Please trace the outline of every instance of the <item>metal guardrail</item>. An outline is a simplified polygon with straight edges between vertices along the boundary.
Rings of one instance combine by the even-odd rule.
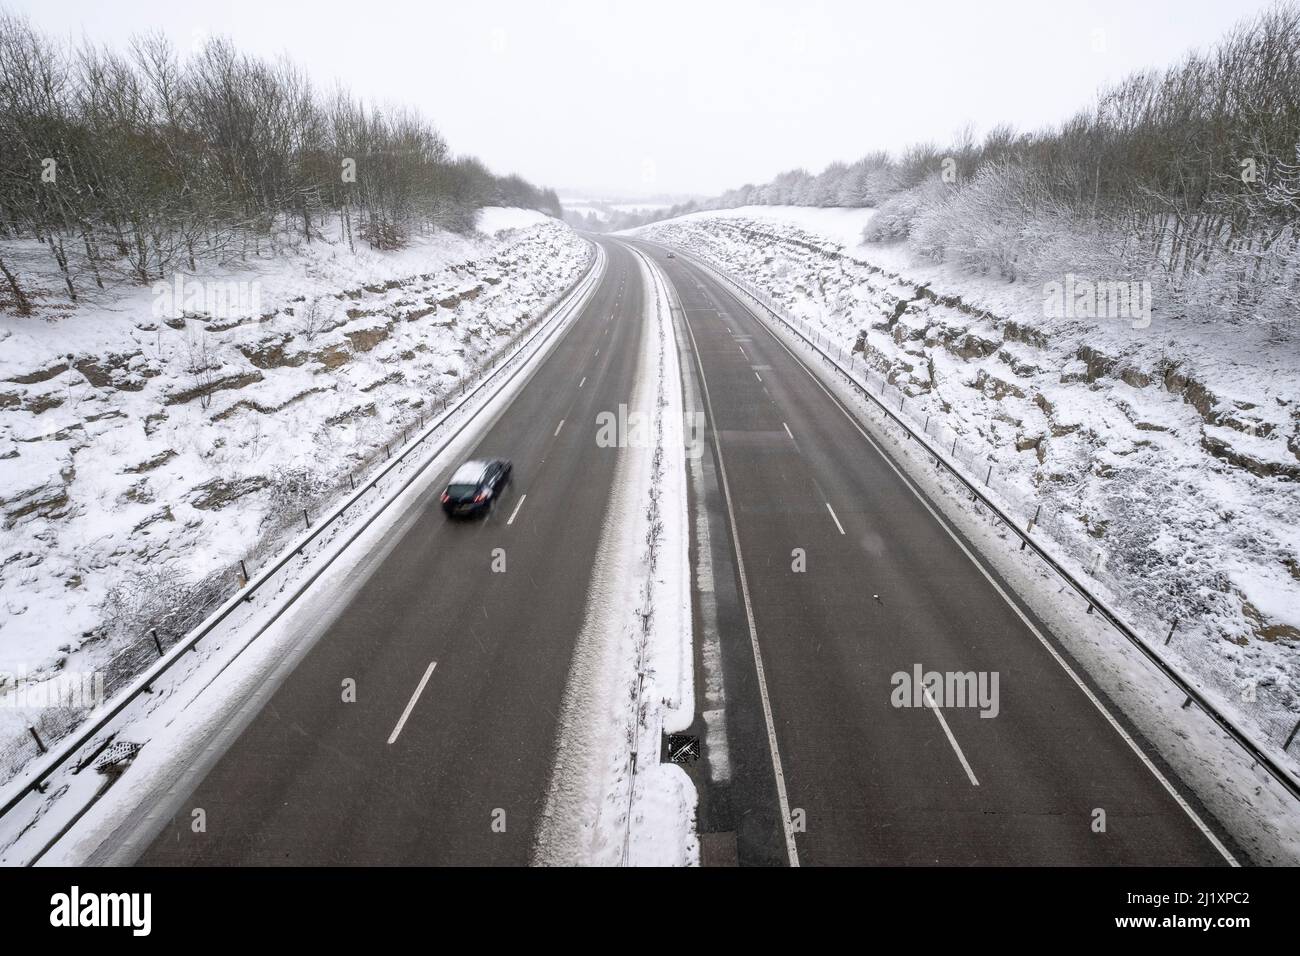
[[[504,379],[497,379],[521,357],[527,358],[540,337],[554,335],[573,308],[600,279],[606,258],[601,248],[592,243],[591,260],[585,272],[541,314],[531,335],[517,344],[512,353],[489,365],[489,370],[475,386],[449,405],[345,500],[286,547],[279,558],[253,576],[243,587],[116,695],[86,718],[79,726],[1,790],[0,818],[6,815],[34,791],[43,791],[52,775],[107,728],[113,720],[189,652],[196,650],[199,642],[208,637],[255,596],[257,592],[350,510],[360,504],[392,471],[405,463],[423,444],[494,382],[498,388],[507,384],[527,365],[527,360],[516,365]],[[384,510],[380,507],[356,528],[340,547],[284,600],[274,615],[230,657],[222,669],[234,660],[283,613]],[[471,415],[388,500],[408,488],[429,465],[429,461],[473,421]]]
[[[935,447],[927,435],[920,434],[898,413],[852,374],[854,369],[845,367],[841,358],[831,354],[790,316],[786,315],[771,297],[728,274],[723,267],[679,246],[673,246],[673,250],[712,274],[752,301],[788,329],[882,411],[890,420],[903,429],[910,439],[917,441],[943,467],[1008,528],[1064,581],[1089,605],[1089,613],[1095,610],[1166,676],[1187,698],[1187,703],[1194,703],[1295,798],[1300,800],[1300,780],[1266,751],[1235,721],[1224,713],[1189,680],[1153,650],[1117,612],[1097,596],[981,490],[977,482],[965,475],[943,450]],[[666,249],[670,247],[650,240],[640,240]]]

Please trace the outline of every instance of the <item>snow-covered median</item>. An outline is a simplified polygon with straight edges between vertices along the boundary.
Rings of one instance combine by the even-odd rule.
[[[696,791],[683,769],[659,760],[663,734],[687,729],[694,715],[691,605],[682,385],[668,296],[657,270],[638,255],[648,302],[636,389],[627,415],[628,433],[620,435],[614,491],[595,564],[585,617],[566,687],[556,759],[533,860],[544,865],[697,865],[700,845],[695,832]]]

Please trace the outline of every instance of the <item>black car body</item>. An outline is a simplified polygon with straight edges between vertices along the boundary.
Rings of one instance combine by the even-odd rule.
[[[470,460],[459,467],[452,476],[441,497],[442,508],[450,517],[466,517],[486,512],[492,505],[511,478],[513,464],[507,459]]]

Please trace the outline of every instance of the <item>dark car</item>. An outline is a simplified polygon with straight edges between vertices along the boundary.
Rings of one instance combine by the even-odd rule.
[[[505,459],[470,460],[460,466],[452,476],[441,498],[443,510],[452,517],[470,516],[488,511],[511,478],[513,464]]]
[[[666,257],[670,259],[675,258],[675,254],[672,252],[668,252]]]

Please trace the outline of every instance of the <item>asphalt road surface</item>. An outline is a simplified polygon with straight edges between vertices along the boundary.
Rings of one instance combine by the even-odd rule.
[[[832,397],[738,300],[697,266],[642,243],[676,292],[686,378],[706,406],[709,447],[704,490],[691,490],[710,526],[722,673],[727,685],[728,780],[714,784],[696,767],[705,864],[1222,864],[1215,823],[1174,787],[1142,742],[1104,712],[1046,631],[964,547]],[[543,365],[480,440],[474,455],[511,457],[515,484],[485,521],[450,523],[439,510],[436,482],[415,520],[326,631],[189,794],[172,794],[173,815],[138,860],[145,864],[526,864],[549,780],[560,706],[613,480],[617,452],[595,444],[595,416],[631,401],[646,297],[633,253],[619,240],[605,240],[609,269],[592,299]],[[893,674],[924,670],[998,675],[997,716],[982,717],[980,707],[892,706]],[[357,703],[341,702],[343,679],[357,682]],[[204,809],[207,832],[192,833],[190,811]],[[506,550],[507,572],[491,570],[494,548]],[[792,569],[799,548],[807,569]]]
[[[1225,856],[1141,755],[1142,744],[1110,720],[1043,642],[1054,643],[1044,627],[1002,595],[1011,591],[972,560],[947,528],[865,436],[853,419],[744,305],[704,269],[649,244],[637,244],[662,267],[676,292],[703,380],[715,461],[720,447],[726,486],[710,507],[738,538],[790,811],[801,820],[793,836],[800,865],[875,864],[1225,864]],[[726,798],[734,822],[765,806],[761,826],[738,827],[737,859],[770,862],[788,851],[776,799],[770,751],[758,693],[728,694],[730,760],[737,770]],[[998,673],[997,716],[982,717],[978,707],[894,707],[892,675],[919,666],[925,671]],[[721,636],[727,675],[755,670],[746,622],[734,620]],[[794,571],[794,549],[803,549],[807,570]]]
[[[602,283],[555,350],[480,441],[473,456],[508,456],[514,463],[513,483],[487,520],[449,522],[440,509],[436,482],[414,523],[345,609],[188,797],[138,861],[145,865],[234,864],[429,864],[522,865],[528,863],[534,828],[549,780],[562,693],[585,607],[587,587],[613,480],[617,450],[596,447],[595,416],[631,399],[643,322],[643,291],[636,261],[625,247],[607,243],[608,265]],[[342,703],[341,684],[346,677],[357,681],[357,703]],[[206,833],[191,832],[191,808],[205,810]],[[506,573],[491,571],[495,548],[505,550]]]

